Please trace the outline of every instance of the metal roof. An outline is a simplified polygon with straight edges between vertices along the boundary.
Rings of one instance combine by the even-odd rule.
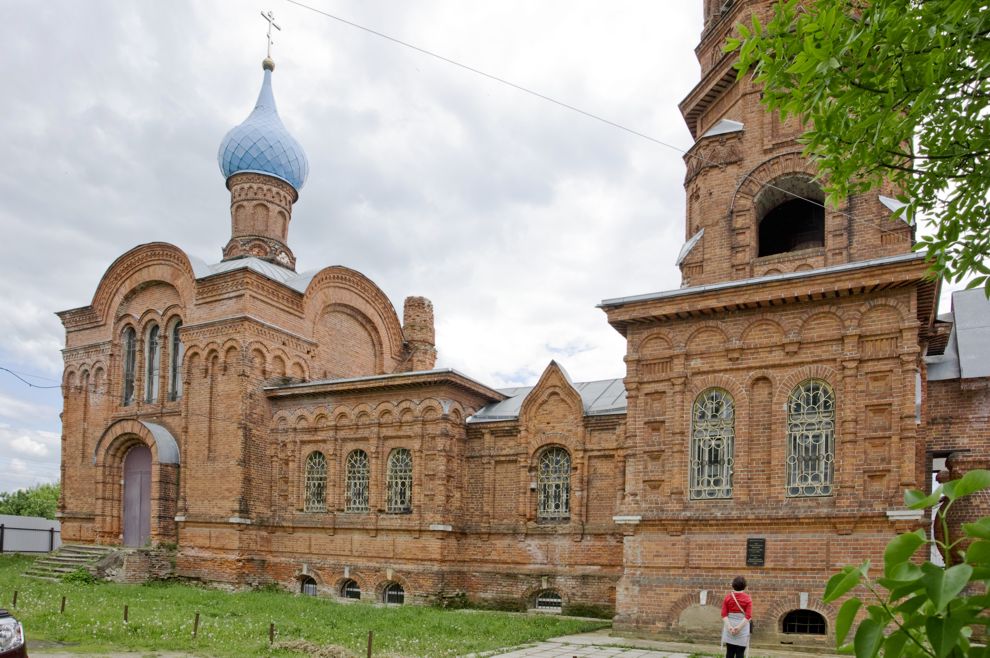
[[[952,292],[952,329],[943,354],[926,357],[928,378],[931,382],[959,378],[964,379],[990,377],[990,302],[981,288]]]
[[[679,266],[690,253],[699,241],[704,236],[705,229],[702,228],[694,234],[691,238],[684,243],[675,262],[675,266]]]
[[[777,281],[796,280],[827,274],[855,270],[875,266],[925,259],[924,251],[898,255],[841,264],[810,270],[777,274],[689,287],[672,290],[602,300],[597,307],[623,306],[627,304],[696,294],[702,292],[724,290],[760,283],[768,283]]]
[[[741,122],[728,119],[721,119],[702,135],[702,138],[737,132],[744,130],[744,124]]]
[[[218,163],[225,179],[239,172],[253,172],[274,176],[286,181],[297,191],[303,187],[309,171],[308,160],[300,144],[286,129],[278,114],[271,86],[272,69],[265,66],[262,86],[254,109],[245,121],[231,129],[222,140],[218,153]]]
[[[299,273],[270,262],[254,257],[247,257],[224,261],[213,264],[207,264],[203,261],[193,256],[188,256],[193,268],[196,279],[201,279],[218,274],[243,269],[248,269],[279,283],[283,284],[301,293],[305,293],[307,286],[315,275],[315,271]]]
[[[581,397],[585,415],[589,416],[625,413],[627,407],[625,390],[622,378],[586,382],[580,382],[572,384]],[[525,400],[534,386],[501,389],[497,391],[510,397],[506,400],[488,405],[467,419],[469,423],[491,422],[516,419]]]

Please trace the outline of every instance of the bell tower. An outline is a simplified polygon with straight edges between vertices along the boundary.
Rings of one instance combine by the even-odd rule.
[[[762,20],[771,17],[773,0],[704,0],[704,29],[695,52],[701,66],[702,80],[679,105],[695,143],[685,156],[687,207],[684,244],[677,261],[682,273],[682,287],[809,270],[907,252],[912,248],[913,228],[900,221],[889,221],[897,205],[892,188],[845,198],[838,207],[827,206],[814,163],[803,155],[799,139],[804,127],[795,117],[783,122],[776,113],[767,112],[760,102],[760,89],[749,76],[737,81],[734,53],[724,53],[724,44],[738,22],[748,23],[755,12]]]

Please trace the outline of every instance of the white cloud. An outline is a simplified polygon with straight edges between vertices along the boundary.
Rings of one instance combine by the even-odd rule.
[[[43,457],[48,455],[49,451],[45,444],[26,435],[21,435],[9,441],[9,446],[14,452],[39,457]]]
[[[399,306],[406,295],[427,295],[435,304],[440,361],[492,385],[531,384],[555,357],[577,381],[624,375],[624,343],[594,305],[604,298],[671,288],[679,284],[673,262],[684,235],[681,154],[289,4],[275,10],[283,29],[275,47],[275,93],[282,119],[310,155],[311,174],[293,214],[289,240],[303,270],[341,263],[367,274]],[[107,266],[136,244],[162,239],[213,262],[229,237],[229,197],[214,158],[223,133],[248,115],[260,84],[265,29],[256,9],[235,1],[151,3],[13,0],[5,4],[0,39],[13,66],[5,74],[0,169],[0,219],[7,247],[0,268],[0,366],[59,378],[64,332],[53,312],[88,305]],[[676,105],[699,79],[692,52],[701,28],[701,2],[562,0],[455,3],[425,0],[409,5],[388,0],[338,0],[333,12],[670,142],[688,147],[690,139]],[[0,379],[0,415],[16,436],[28,424],[57,434],[59,398]],[[44,476],[57,475],[57,445],[27,433],[50,450],[44,465],[21,461]]]

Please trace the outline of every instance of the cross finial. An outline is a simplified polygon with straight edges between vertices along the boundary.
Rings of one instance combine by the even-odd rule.
[[[267,58],[271,59],[271,47],[273,43],[272,38],[272,27],[279,31],[281,30],[280,26],[275,23],[273,12],[270,10],[266,13],[262,11],[261,15],[269,24],[267,35],[268,42],[267,53]]]

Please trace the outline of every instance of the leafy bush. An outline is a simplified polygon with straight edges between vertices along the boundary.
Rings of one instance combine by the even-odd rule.
[[[568,616],[604,619],[612,619],[616,613],[611,606],[597,604],[583,603],[571,603],[563,607],[562,614]]]
[[[9,492],[0,492],[0,514],[41,517],[54,520],[60,493],[60,484],[56,482],[52,484],[40,484],[30,488]]]
[[[61,580],[66,583],[85,585],[91,585],[98,582],[94,575],[85,568],[83,567],[78,567],[77,569],[62,576]]]
[[[883,576],[873,581],[868,576],[869,560],[857,567],[848,566],[829,580],[823,597],[826,603],[835,601],[859,585],[865,586],[874,599],[855,631],[851,643],[845,642],[864,603],[858,596],[849,597],[840,607],[835,626],[837,644],[841,652],[854,654],[858,658],[871,658],[880,655],[890,658],[906,657],[957,658],[990,656],[990,648],[971,643],[974,629],[985,629],[990,620],[985,613],[990,604],[987,586],[990,582],[990,516],[962,526],[965,537],[953,541],[949,533],[948,512],[958,499],[990,487],[990,470],[972,470],[960,479],[945,483],[928,496],[918,490],[905,493],[905,504],[911,509],[926,509],[940,503],[935,517],[942,530],[942,540],[929,540],[922,529],[900,535],[889,542],[885,551]],[[913,556],[922,548],[928,549],[934,542],[946,559],[945,567],[925,560],[920,566]]]

